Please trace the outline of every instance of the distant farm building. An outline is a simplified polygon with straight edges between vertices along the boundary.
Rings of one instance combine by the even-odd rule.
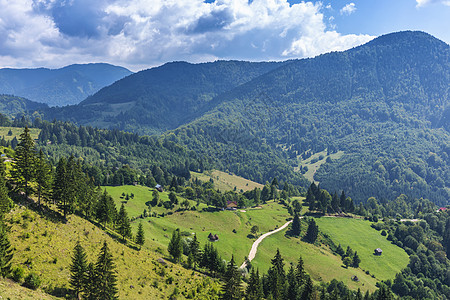
[[[155,187],[157,191],[158,190],[159,192],[163,192],[163,187],[159,184],[158,183]]]
[[[236,209],[238,206],[236,202],[237,201],[227,201],[227,205],[226,209],[229,210],[236,210]]]
[[[448,210],[446,207],[440,207],[438,210],[438,212],[444,212]]]
[[[374,255],[376,255],[380,256],[382,253],[383,252],[382,249],[378,248],[374,250]]]

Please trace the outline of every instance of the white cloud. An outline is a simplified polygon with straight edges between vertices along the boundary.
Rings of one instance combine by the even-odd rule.
[[[343,15],[349,15],[355,12],[356,10],[356,5],[354,3],[350,3],[346,5],[340,10],[340,14]]]
[[[416,0],[416,7],[423,7],[429,4],[435,3],[438,4],[442,4],[448,6],[450,6],[450,0]]]
[[[194,62],[222,59],[269,60],[311,56],[328,51],[346,49],[373,38],[365,35],[344,35],[326,29],[321,3],[303,2],[290,5],[287,0],[255,0],[251,2],[247,0],[217,0],[212,3],[206,3],[202,0],[153,0],[150,6],[148,0],[99,0],[93,4],[88,0],[0,0],[0,67],[35,67],[39,66],[56,67],[72,63],[103,61],[125,66],[135,70],[174,60],[186,60]]]

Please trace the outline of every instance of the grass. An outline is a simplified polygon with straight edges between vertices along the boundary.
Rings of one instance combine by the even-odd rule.
[[[95,262],[103,241],[106,240],[113,256],[117,272],[119,295],[119,299],[167,299],[176,288],[186,295],[191,290],[201,290],[200,294],[208,294],[213,290],[218,290],[218,284],[178,265],[170,263],[165,267],[156,261],[159,257],[166,257],[167,253],[162,249],[159,253],[144,249],[140,251],[129,248],[116,240],[95,225],[79,217],[71,215],[67,223],[55,223],[23,207],[17,207],[6,217],[11,226],[10,242],[15,249],[13,264],[22,266],[26,274],[32,271],[37,273],[42,279],[42,290],[57,295],[64,296],[68,292],[69,268],[74,245],[79,240],[87,253],[89,262]],[[178,298],[183,299],[183,293]]]
[[[0,299],[14,299],[29,300],[33,300],[38,299],[42,300],[61,299],[47,294],[40,290],[33,290],[23,287],[17,283],[8,279],[0,278],[0,295],[1,295]]]
[[[24,130],[24,128],[14,127],[0,127],[0,137],[4,136],[5,140],[12,140],[15,136],[18,140],[21,133],[22,134]],[[38,137],[41,130],[41,129],[34,128],[30,128],[30,135],[32,139],[37,140]],[[12,135],[8,135],[8,133],[11,129],[12,132]]]
[[[259,246],[256,258],[252,261],[252,265],[261,271],[266,272],[270,266],[271,258],[272,260],[278,247],[287,267],[291,264],[296,265],[300,256],[302,256],[306,270],[315,282],[330,282],[333,278],[343,282],[350,288],[355,290],[359,288],[363,291],[369,290],[372,292],[377,289],[375,285],[377,280],[369,275],[365,274],[362,269],[349,268],[345,268],[340,257],[335,255],[325,245],[316,246],[302,241],[298,238],[284,236],[285,231],[267,237]],[[352,281],[351,278],[354,274],[359,278],[359,282]],[[301,223],[303,227],[306,227],[305,223]]]
[[[355,251],[357,251],[361,261],[360,266],[362,269],[370,271],[370,274],[374,274],[376,278],[382,280],[393,279],[397,273],[407,266],[409,258],[406,252],[399,247],[392,244],[376,230],[370,227],[371,222],[358,219],[336,218],[318,218],[316,221],[321,231],[331,236],[335,243],[340,243],[345,251],[348,245]],[[382,256],[377,256],[373,255],[375,248],[381,248],[383,252]]]
[[[314,181],[314,176],[317,171],[326,161],[328,157],[335,160],[339,159],[344,155],[344,151],[339,151],[335,153],[328,155],[327,154],[327,150],[324,150],[324,151],[313,154],[312,156],[307,159],[303,160],[302,161],[301,156],[298,156],[299,164],[299,166],[305,167],[306,166],[308,167],[308,171],[304,174],[303,174],[305,178],[307,178],[310,182]],[[294,168],[297,172],[299,169],[299,167],[295,168]]]
[[[215,187],[221,191],[227,191],[236,189],[238,191],[244,191],[252,190],[256,187],[262,189],[264,186],[261,184],[255,182],[233,174],[220,171],[216,170],[206,171],[203,173],[190,172],[193,178],[197,178],[202,181],[206,182],[212,179],[214,182]]]

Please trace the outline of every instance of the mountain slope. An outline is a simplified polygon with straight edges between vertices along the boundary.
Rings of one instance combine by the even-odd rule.
[[[139,72],[121,80],[112,85],[101,90],[78,105],[61,109],[53,109],[46,113],[48,119],[55,117],[73,121],[79,124],[115,128],[142,133],[153,133],[175,128],[192,120],[203,113],[205,108],[214,97],[263,74],[281,65],[283,63],[256,63],[232,61],[218,61],[213,63],[193,64],[182,62],[169,63],[159,67]]]
[[[7,115],[14,116],[18,114],[27,112],[31,111],[42,110],[48,108],[46,104],[34,102],[24,98],[15,96],[7,95],[0,95],[0,113],[3,113]]]
[[[0,69],[0,93],[20,96],[35,101],[48,104],[52,106],[58,105],[62,106],[70,104],[77,104],[103,87],[109,85],[122,78],[133,73],[125,68],[106,64],[100,63],[98,64],[71,65],[60,69],[48,69],[44,68],[34,69]]]
[[[344,155],[340,160],[326,162],[317,172],[315,179],[321,182],[321,186],[331,191],[343,189],[357,200],[365,200],[372,195],[380,199],[391,199],[402,193],[415,197],[424,197],[445,205],[449,197],[450,185],[450,137],[443,121],[448,119],[450,71],[450,49],[448,45],[423,32],[401,32],[380,37],[367,44],[344,52],[327,54],[311,59],[294,61],[238,87],[234,90],[213,100],[217,106],[201,118],[175,131],[178,139],[199,153],[213,157],[225,157],[233,173],[247,164],[239,155],[232,159],[227,154],[238,148],[242,151],[261,152],[267,146],[284,154],[292,166],[298,165],[298,156],[321,151],[326,149],[330,152],[344,151]]]

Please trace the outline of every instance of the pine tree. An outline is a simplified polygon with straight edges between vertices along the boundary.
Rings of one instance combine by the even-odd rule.
[[[145,238],[144,234],[143,227],[142,223],[140,222],[138,226],[138,228],[136,236],[136,243],[142,247],[145,242]]]
[[[272,266],[268,271],[269,290],[273,298],[277,300],[283,298],[284,292],[285,275],[283,257],[282,259],[281,255],[278,248],[277,251],[273,259],[271,260]]]
[[[219,299],[226,300],[241,300],[242,296],[241,277],[237,267],[234,261],[234,256],[232,256],[231,260],[228,265],[224,277],[225,284],[222,288],[222,293]]]
[[[52,168],[45,158],[44,154],[42,150],[40,150],[39,154],[36,161],[36,173],[37,193],[39,206],[41,203],[41,198],[47,201],[49,200],[51,195],[52,173]]]
[[[63,212],[64,218],[73,213],[78,202],[79,191],[84,183],[85,185],[83,174],[79,165],[75,160],[74,156],[71,156],[67,161],[63,156],[57,164],[53,191],[53,198],[59,209]]]
[[[99,222],[104,224],[105,227],[107,225],[106,224],[111,222],[115,220],[117,212],[116,209],[114,202],[112,198],[108,193],[107,195],[106,188],[101,196],[97,204],[96,212],[96,216]]]
[[[177,228],[173,233],[170,241],[168,247],[168,251],[171,256],[172,256],[173,260],[177,262],[180,261],[183,252],[182,251],[182,246],[180,232],[179,228]]]
[[[72,259],[72,263],[70,267],[70,278],[69,282],[76,297],[79,298],[80,294],[85,290],[85,286],[87,279],[87,259],[86,254],[84,249],[78,240],[74,248],[74,253]]]
[[[192,256],[194,270],[196,267],[200,263],[201,255],[199,246],[199,242],[196,235],[194,235],[194,237],[191,243],[190,244],[190,253]]]
[[[295,269],[295,274],[298,287],[304,285],[307,275],[307,274],[304,268],[304,263],[302,257],[300,256]]]
[[[24,132],[20,135],[19,142],[15,150],[15,158],[12,164],[11,176],[17,185],[17,188],[25,192],[25,197],[29,198],[27,197],[32,193],[32,189],[30,183],[34,180],[35,176],[36,152],[34,142],[30,135],[30,131],[28,127],[25,127]]]
[[[358,255],[356,250],[353,256],[352,263],[352,267],[357,268],[358,268],[361,261],[361,260]]]
[[[125,238],[131,238],[131,230],[130,221],[128,217],[128,215],[124,207],[124,206],[123,202],[119,211],[117,225],[118,223],[118,230],[119,234],[121,234],[124,241],[125,241]]]
[[[294,268],[291,266],[288,272],[287,277],[287,281],[288,285],[286,299],[297,299],[298,291],[298,283],[296,279]]]
[[[114,264],[112,255],[111,253],[105,240],[100,251],[94,271],[95,275],[94,287],[96,299],[109,300],[118,299],[117,293],[118,293],[116,282],[115,264]]]
[[[301,235],[300,234],[301,228],[300,219],[298,215],[299,214],[295,214],[293,219],[292,226],[292,235],[297,236]]]
[[[309,224],[305,238],[309,243],[315,243],[316,240],[318,236],[318,227],[315,222],[314,219],[311,219],[309,223]]]
[[[443,242],[442,242],[448,258],[449,256],[450,258],[450,219],[448,219],[446,223],[445,228],[443,235]]]
[[[252,267],[248,283],[245,294],[246,294],[245,299],[248,300],[259,300],[263,299],[264,296],[263,289],[259,274],[259,270],[255,271]]]
[[[11,260],[13,256],[13,251],[10,244],[7,233],[7,228],[2,219],[0,221],[0,276],[5,277],[10,274],[11,270]]]
[[[12,202],[8,194],[8,190],[6,186],[5,169],[5,165],[1,159],[0,162],[0,220],[3,216],[3,215],[9,212],[12,206]]]

